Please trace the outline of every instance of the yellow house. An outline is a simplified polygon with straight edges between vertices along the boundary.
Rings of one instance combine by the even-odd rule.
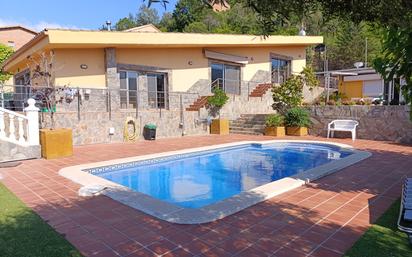
[[[29,85],[30,71],[30,61],[41,53],[48,52],[53,53],[53,77],[57,86],[64,86],[95,89],[109,88],[130,91],[136,90],[149,92],[149,99],[160,101],[159,95],[171,92],[198,92],[201,96],[210,93],[210,87],[214,81],[229,94],[240,94],[243,81],[270,82],[282,82],[289,74],[301,72],[306,63],[305,47],[323,42],[323,38],[318,36],[275,36],[265,37],[253,35],[199,34],[159,32],[151,26],[147,26],[148,29],[143,28],[120,32],[108,31],[94,31],[47,29],[41,32],[4,62],[2,66],[3,70],[14,74],[14,85]]]
[[[352,69],[340,70],[343,74],[348,73],[345,75],[339,75],[339,81],[338,88],[339,92],[345,94],[349,98],[377,98],[384,95],[384,91],[385,85],[384,81],[380,75],[372,68],[359,68],[357,69]],[[338,71],[332,71],[333,73]]]

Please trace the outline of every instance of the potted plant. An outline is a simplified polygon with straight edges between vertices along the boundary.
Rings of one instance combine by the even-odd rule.
[[[155,140],[156,136],[156,130],[157,126],[154,124],[149,123],[144,126],[143,135],[144,139],[147,140]]]
[[[49,52],[44,52],[38,55],[29,57],[30,82],[32,90],[36,95],[37,100],[41,103],[42,114],[40,134],[40,140],[42,157],[49,159],[71,156],[73,154],[72,129],[68,128],[56,128],[55,117],[58,89],[56,88],[54,74],[55,74],[54,65],[54,55],[53,50]],[[45,117],[47,114],[49,117]]]
[[[226,104],[229,98],[223,90],[217,87],[213,91],[213,96],[208,97],[208,105],[209,113],[210,113],[212,117],[218,117],[218,119],[213,119],[210,126],[210,133],[213,134],[219,134],[223,135],[225,134],[229,134],[229,121],[226,119],[222,119],[220,115],[220,111],[222,107]]]
[[[288,110],[285,115],[286,134],[288,135],[299,136],[303,136],[308,135],[308,128],[311,124],[309,112],[302,108],[296,107]]]
[[[266,124],[265,131],[265,135],[268,136],[278,136],[280,137],[285,135],[284,118],[285,117],[279,114],[271,114],[266,117],[266,119],[265,126]]]

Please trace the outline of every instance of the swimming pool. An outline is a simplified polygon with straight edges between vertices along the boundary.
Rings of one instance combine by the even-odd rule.
[[[243,142],[150,155],[77,166],[61,170],[60,174],[82,185],[105,185],[106,189],[103,194],[130,206],[162,219],[173,222],[185,224],[202,223],[218,219],[274,196],[336,171],[342,168],[369,157],[369,153],[356,150],[344,145],[320,142],[298,141],[282,141],[249,142]]]
[[[272,144],[268,145],[250,144],[172,157],[138,162],[129,167],[114,169],[110,171],[101,172],[97,169],[87,170],[92,174],[127,187],[133,190],[182,207],[191,208],[199,208],[222,200],[240,193],[277,180],[297,174],[301,172],[350,155],[352,151],[333,146],[327,145],[300,143],[286,143],[282,144]]]

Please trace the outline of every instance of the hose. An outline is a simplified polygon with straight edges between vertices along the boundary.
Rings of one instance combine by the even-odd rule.
[[[124,137],[123,135],[124,141],[136,141],[138,132],[137,131],[136,123],[134,119],[131,117],[127,117],[124,124]],[[132,124],[133,126],[133,132],[134,133],[130,134],[128,126],[130,125],[128,124]]]

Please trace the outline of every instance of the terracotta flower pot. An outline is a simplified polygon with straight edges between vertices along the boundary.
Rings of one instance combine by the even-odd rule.
[[[210,133],[212,134],[216,134],[225,135],[229,134],[229,120],[225,119],[215,119],[217,120],[213,120],[210,126]]]
[[[265,127],[265,135],[268,136],[273,136],[280,137],[285,136],[285,127]]]
[[[72,129],[61,128],[63,129],[52,129],[54,130],[46,129],[40,129],[40,140],[42,157],[46,159],[51,159],[72,156],[73,154],[72,131]]]
[[[287,135],[296,136],[304,136],[308,135],[308,128],[306,127],[287,127],[286,129],[286,133]]]

